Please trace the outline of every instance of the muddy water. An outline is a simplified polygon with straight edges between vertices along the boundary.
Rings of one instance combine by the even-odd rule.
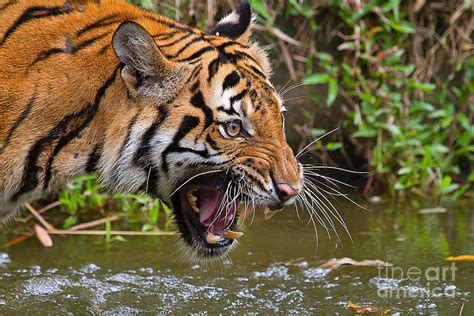
[[[351,232],[352,242],[339,226],[340,242],[333,234],[330,240],[319,225],[319,241],[317,250],[313,227],[304,216],[300,222],[294,210],[288,210],[265,222],[259,215],[248,228],[238,247],[225,262],[211,265],[194,265],[182,262],[176,253],[177,237],[128,237],[126,242],[117,241],[107,244],[102,237],[85,237],[55,238],[55,248],[44,249],[33,239],[7,251],[0,252],[0,314],[139,314],[209,312],[240,313],[244,312],[277,313],[302,312],[335,314],[348,313],[347,302],[389,309],[394,314],[404,313],[437,315],[458,314],[463,306],[463,315],[474,315],[474,263],[458,263],[453,267],[443,259],[449,255],[474,254],[474,213],[472,200],[455,204],[446,204],[447,213],[418,214],[418,210],[427,205],[392,205],[384,203],[371,206],[372,211],[368,212],[346,204],[339,206]],[[392,263],[394,268],[361,267],[343,266],[333,271],[318,267],[330,258],[350,257],[357,260],[378,259]],[[279,264],[298,258],[304,258],[295,265]]]

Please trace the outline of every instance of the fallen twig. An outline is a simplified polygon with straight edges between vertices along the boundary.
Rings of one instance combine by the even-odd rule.
[[[32,207],[31,204],[27,203],[25,203],[25,206],[44,227],[45,228],[49,231],[51,230],[55,230],[55,227],[50,224],[39,214],[37,210]]]
[[[73,231],[82,230],[88,228],[89,228],[103,224],[107,222],[108,221],[110,222],[115,221],[120,219],[120,216],[110,216],[112,217],[104,218],[100,219],[84,223],[69,227],[67,230],[69,231]]]
[[[147,231],[116,231],[94,230],[73,230],[75,231],[67,230],[59,230],[55,229],[47,232],[50,234],[57,235],[115,235],[138,236],[169,236],[176,235],[176,232],[167,232],[161,231],[157,232]]]
[[[4,249],[12,247],[21,243],[32,237],[34,235],[33,232],[29,232],[15,238],[8,241],[1,246],[2,249]]]
[[[49,204],[45,206],[37,211],[40,215],[41,214],[62,204],[61,203],[60,201],[56,201],[54,202]],[[31,214],[23,218],[20,218],[16,219],[16,221],[25,223],[35,217],[33,214]]]

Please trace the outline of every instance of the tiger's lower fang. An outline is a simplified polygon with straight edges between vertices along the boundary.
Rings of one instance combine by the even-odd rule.
[[[228,230],[223,233],[224,238],[229,239],[238,239],[243,236],[244,233],[242,232],[238,232],[230,230]]]

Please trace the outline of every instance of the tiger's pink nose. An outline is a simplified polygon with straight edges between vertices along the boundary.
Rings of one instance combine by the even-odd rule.
[[[277,184],[278,195],[282,201],[286,201],[293,197],[297,196],[300,192],[302,190],[296,190],[289,185],[285,183],[279,183],[281,184]]]

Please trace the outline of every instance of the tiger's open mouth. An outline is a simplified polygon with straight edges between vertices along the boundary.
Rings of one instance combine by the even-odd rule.
[[[196,251],[199,256],[205,258],[217,257],[227,252],[237,239],[244,234],[235,230],[240,202],[238,198],[229,201],[225,199],[224,192],[229,180],[214,177],[210,178],[201,179],[197,182],[188,184],[179,190],[173,199],[173,208],[179,229],[184,241]]]

